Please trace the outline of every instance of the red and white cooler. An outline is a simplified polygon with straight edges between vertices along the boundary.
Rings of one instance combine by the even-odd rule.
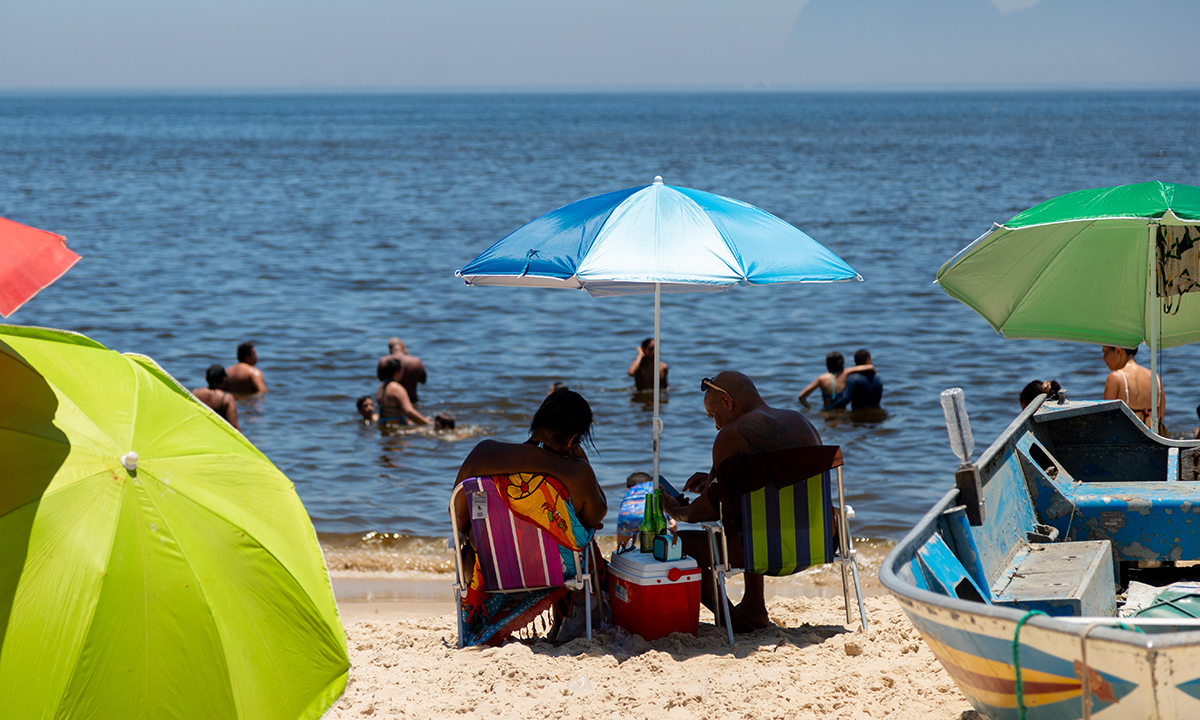
[[[677,631],[694,635],[698,633],[701,570],[693,558],[670,561],[657,561],[651,553],[642,553],[635,550],[613,556],[609,566],[609,592],[611,613],[615,624],[648,640],[656,640]]]

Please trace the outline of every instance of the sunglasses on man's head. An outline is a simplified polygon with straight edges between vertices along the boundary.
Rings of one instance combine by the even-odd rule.
[[[727,391],[718,386],[713,383],[711,378],[703,378],[701,382],[701,388],[702,392],[707,392],[708,389],[711,388],[727,395],[731,395]]]

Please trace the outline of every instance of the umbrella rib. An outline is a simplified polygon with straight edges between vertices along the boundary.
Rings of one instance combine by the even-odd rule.
[[[53,489],[41,492],[37,496],[26,502],[8,509],[5,514],[10,514],[28,506],[31,504],[39,503],[48,497],[73,487],[79,483],[92,479],[112,471],[108,467],[101,470],[87,475],[82,476],[70,483],[64,483]]]
[[[185,491],[178,490],[172,487],[172,491],[183,497],[195,506],[198,510],[216,518],[224,524],[231,527],[235,527],[276,563],[302,592],[303,600],[314,617],[320,617],[320,612],[305,587],[293,573],[291,568],[254,535],[246,529],[235,525],[227,519],[215,513],[210,509],[192,497]],[[172,531],[172,536],[176,538],[176,545],[189,569],[193,568],[183,544],[178,541],[179,536]],[[170,525],[161,511],[153,493],[146,492],[146,496],[154,506],[159,515],[163,519],[164,525],[170,529]],[[205,598],[206,606],[210,608],[207,596],[204,592],[203,585],[197,577],[197,588]],[[219,626],[215,623],[224,648],[226,641],[224,635],[220,633]],[[162,482],[151,473],[146,473],[157,482]]]

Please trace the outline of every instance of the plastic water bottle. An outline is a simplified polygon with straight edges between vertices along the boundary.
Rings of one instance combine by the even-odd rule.
[[[965,398],[964,391],[960,388],[951,388],[941,392],[940,399],[944,413],[952,450],[959,458],[962,464],[969,464],[974,448],[974,441],[965,404]]]

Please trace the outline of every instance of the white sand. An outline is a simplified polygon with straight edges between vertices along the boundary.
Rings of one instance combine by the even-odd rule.
[[[713,718],[888,718],[896,720],[958,720],[971,708],[890,596],[868,597],[869,633],[846,626],[841,598],[775,597],[768,602],[772,619],[781,626],[737,636],[731,649],[722,630],[702,622],[699,637],[678,634],[652,642],[598,632],[593,641],[577,640],[563,645],[511,643],[503,647],[456,649],[454,619],[446,603],[342,603],[352,667],[347,692],[328,715],[329,719],[491,717],[539,720],[546,718]]]

